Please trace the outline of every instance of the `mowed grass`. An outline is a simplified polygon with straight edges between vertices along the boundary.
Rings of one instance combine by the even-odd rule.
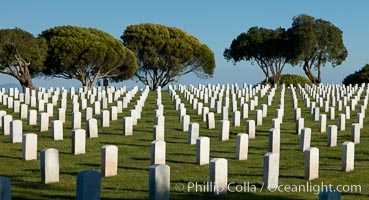
[[[26,120],[23,121],[23,133],[36,133],[38,137],[38,151],[47,148],[55,148],[59,150],[60,173],[60,182],[47,185],[41,184],[40,171],[40,161],[22,161],[22,144],[11,144],[9,136],[0,135],[0,175],[12,178],[12,199],[74,199],[76,188],[76,176],[79,171],[86,170],[93,170],[100,171],[100,155],[101,147],[109,144],[116,145],[119,150],[119,167],[117,176],[102,179],[102,199],[148,199],[148,171],[150,164],[150,144],[153,140],[152,129],[154,124],[155,92],[151,91],[143,108],[142,117],[134,128],[134,136],[122,136],[122,119],[134,105],[141,94],[139,91],[129,105],[129,109],[124,109],[117,121],[112,121],[109,128],[99,128],[99,137],[93,139],[87,138],[86,145],[86,155],[71,155],[71,101],[68,95],[68,106],[63,141],[52,141],[51,136],[51,131],[39,133],[37,126],[29,126]],[[233,182],[231,189],[235,189],[235,185],[243,185],[248,183],[256,187],[242,188],[241,192],[230,193],[217,197],[201,191],[209,179],[209,165],[196,166],[196,145],[187,145],[187,133],[181,132],[178,115],[167,91],[162,91],[162,101],[164,106],[165,124],[166,158],[166,164],[170,166],[171,194],[171,199],[318,199],[316,186],[310,192],[273,192],[261,189],[263,174],[263,157],[268,151],[268,137],[280,96],[280,89],[277,89],[272,105],[268,107],[268,116],[263,119],[263,125],[256,128],[256,139],[249,140],[249,151],[248,160],[239,161],[235,159],[235,140],[237,133],[245,133],[245,123],[246,119],[242,119],[240,127],[231,127],[230,139],[226,141],[219,141],[219,128],[220,114],[216,114],[216,128],[212,130],[207,130],[206,124],[180,92],[177,91],[191,118],[191,122],[198,122],[200,126],[200,136],[210,136],[210,159],[217,158],[224,158],[228,160],[228,182]],[[361,185],[361,192],[342,192],[342,199],[369,199],[369,143],[368,118],[364,118],[364,127],[361,131],[361,143],[355,146],[355,170],[347,173],[341,171],[341,165],[342,143],[350,140],[351,123],[356,122],[356,114],[363,100],[361,100],[355,110],[351,112],[351,119],[346,122],[346,131],[339,131],[337,147],[331,148],[326,146],[327,133],[318,133],[318,122],[312,121],[312,116],[309,109],[303,104],[301,96],[297,93],[305,122],[305,126],[312,129],[311,147],[319,147],[320,159],[320,165],[319,178],[307,183],[311,185]],[[285,97],[285,114],[281,128],[281,142],[279,184],[284,185],[306,185],[307,181],[304,178],[304,153],[299,150],[300,136],[295,134],[294,112],[290,90],[286,88]],[[338,113],[344,113],[336,110],[336,120],[327,120],[327,125],[338,124]],[[14,118],[18,119],[19,115],[1,105],[0,109],[12,114]],[[193,188],[188,188],[188,182],[198,182],[198,192]],[[266,97],[260,98],[257,108],[261,108],[261,104],[266,103]],[[254,111],[249,111],[249,119],[254,119]],[[49,121],[56,119],[58,105],[54,111],[54,116]],[[81,111],[83,118],[82,128],[86,128],[84,121],[84,111]],[[183,191],[176,191],[176,187],[183,185]],[[230,107],[229,114],[230,121],[232,116]],[[93,116],[99,120],[99,116]]]

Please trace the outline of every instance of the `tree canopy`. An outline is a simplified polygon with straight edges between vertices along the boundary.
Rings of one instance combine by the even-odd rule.
[[[19,28],[13,29],[0,29],[0,73],[9,75],[17,79],[23,88],[29,88],[33,90],[34,86],[31,78],[38,75],[43,69],[43,62],[45,58],[46,52],[46,43],[42,40],[35,38],[32,34],[25,31]]]
[[[296,56],[293,51],[290,50],[292,44],[289,38],[288,32],[284,28],[279,28],[274,30],[260,27],[251,27],[248,31],[240,34],[237,38],[233,40],[229,48],[225,49],[224,54],[225,59],[229,61],[232,60],[236,63],[243,60],[248,61],[256,62],[257,64],[262,70],[266,77],[266,81],[278,84],[283,70],[287,63],[293,63],[296,58]]]
[[[48,55],[45,62],[46,69],[42,72],[47,75],[69,79],[76,79],[81,81],[82,85],[90,88],[93,87],[97,80],[104,78],[114,81],[120,81],[132,77],[136,71],[137,63],[133,52],[128,49],[118,40],[109,34],[100,30],[92,28],[87,28],[72,26],[59,26],[45,30],[41,33],[40,38],[45,38],[48,46]]]
[[[299,54],[299,60],[305,73],[314,84],[322,82],[320,68],[328,62],[332,64],[333,67],[340,65],[346,58],[348,54],[343,42],[341,30],[330,22],[322,19],[316,19],[308,15],[302,14],[293,18],[292,26],[289,30],[291,37],[294,42],[293,50]],[[318,74],[315,76],[312,71],[312,69],[316,69]]]
[[[297,74],[282,74],[280,78],[280,84],[290,85],[291,84],[297,86],[295,85],[301,84],[299,85],[304,85],[306,84],[311,85],[312,83],[309,79],[304,76],[301,76]],[[270,82],[265,80],[260,83],[262,84],[270,84]]]
[[[369,64],[364,65],[359,71],[357,71],[354,73],[349,75],[344,78],[343,83],[344,84],[348,85],[349,84],[369,83]]]
[[[163,87],[169,83],[174,81],[179,77],[189,73],[194,73],[201,78],[206,78],[213,75],[215,64],[214,54],[206,45],[201,43],[198,39],[177,28],[171,27],[167,27],[163,25],[145,23],[147,24],[129,25],[126,29],[121,37],[125,46],[126,46],[134,52],[138,60],[138,69],[135,74],[138,79],[143,83],[150,86],[152,90],[157,88],[159,86]]]

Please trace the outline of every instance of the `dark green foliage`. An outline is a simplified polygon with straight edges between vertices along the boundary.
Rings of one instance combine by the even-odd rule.
[[[31,78],[38,75],[43,68],[43,63],[46,53],[46,44],[44,40],[35,38],[33,35],[19,28],[13,29],[0,29],[0,73],[6,74],[11,76],[15,78],[19,81],[23,88],[27,87],[32,89],[34,87]]]
[[[293,74],[285,74],[281,76],[281,79],[280,83],[283,84],[288,85],[292,84],[295,85],[299,84],[303,86],[306,84],[312,84],[312,82],[308,79],[305,77],[299,75]]]
[[[198,77],[205,78],[213,75],[215,64],[214,54],[206,45],[201,43],[198,39],[177,28],[164,26],[157,24],[145,24],[134,25],[128,26],[121,37],[125,46],[126,46],[134,52],[138,60],[139,69],[136,72],[136,77],[146,85],[149,85],[152,90],[160,86],[162,87],[182,76],[189,73],[195,73]]]
[[[305,77],[295,74],[282,74],[280,80],[280,84],[291,85],[289,84],[295,85],[299,84],[303,86],[303,85],[307,84],[309,85],[313,83],[308,79]],[[261,84],[272,84],[272,82],[264,80]]]
[[[348,54],[347,50],[343,44],[342,31],[330,22],[322,19],[316,19],[308,15],[302,14],[294,17],[292,27],[287,31],[289,31],[294,44],[293,48],[290,50],[297,52],[299,55],[299,61],[309,79],[314,83],[321,83],[321,75],[320,68],[327,63],[331,63],[333,67],[340,65],[346,58]],[[312,69],[317,70],[317,76],[313,75]]]
[[[45,64],[47,67],[43,74],[70,79],[72,78],[81,81],[82,85],[91,88],[98,79],[107,78],[114,81],[120,81],[129,78],[134,75],[137,65],[134,54],[128,49],[118,40],[113,37],[109,34],[97,29],[71,26],[59,26],[43,31],[40,37],[46,39],[48,46],[48,55]]]
[[[369,64],[367,64],[359,70],[354,73],[349,75],[344,78],[343,83],[344,84],[348,85],[349,84],[356,84],[365,83],[369,83]]]
[[[250,28],[247,32],[240,34],[237,38],[233,40],[229,48],[224,51],[224,56],[226,60],[233,60],[235,63],[243,60],[255,62],[262,70],[267,80],[273,83],[278,83],[284,66],[288,63],[293,65],[300,64],[308,77],[313,83],[321,83],[321,75],[320,68],[327,63],[331,63],[333,67],[340,65],[346,58],[348,53],[343,43],[342,34],[341,30],[330,22],[322,19],[316,19],[307,15],[299,15],[294,17],[292,27],[286,31],[281,28],[274,30],[264,28],[254,27]],[[316,77],[311,70],[317,69],[318,73]]]
[[[275,30],[258,27],[251,27],[248,31],[240,34],[237,38],[233,40],[229,48],[224,50],[224,56],[227,61],[233,60],[235,63],[243,60],[248,61],[256,62],[257,64],[262,70],[267,80],[272,82],[278,84],[284,67],[288,63],[292,63],[296,60],[296,56],[293,51],[290,50],[292,45],[288,33],[282,28],[275,29]]]

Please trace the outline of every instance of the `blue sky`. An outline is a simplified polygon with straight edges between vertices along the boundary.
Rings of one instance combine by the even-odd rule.
[[[166,0],[158,0],[154,1],[144,0],[127,1],[111,0],[102,1],[92,0],[70,0],[58,1],[40,0],[36,1],[20,0],[8,0],[1,3],[0,22],[0,28],[10,28],[19,27],[35,35],[51,27],[62,25],[71,25],[98,28],[111,34],[118,39],[128,25],[143,23],[157,23],[169,26],[174,26],[186,31],[196,37],[203,43],[207,44],[214,52],[217,66],[213,78],[202,80],[192,75],[181,78],[178,83],[190,84],[205,83],[259,83],[264,77],[259,67],[248,62],[240,62],[235,65],[223,59],[223,50],[228,47],[233,39],[252,26],[258,26],[275,29],[279,27],[290,28],[293,17],[299,14],[307,14],[317,18],[322,18],[331,22],[343,31],[344,42],[349,54],[345,62],[334,70],[329,63],[322,70],[323,83],[341,83],[344,77],[357,70],[369,62],[369,1],[365,0],[346,1],[340,0],[327,0],[323,1],[313,0],[234,0],[224,1],[216,0],[210,1],[188,0],[184,1]],[[79,82],[60,79],[34,79],[35,86],[80,86]],[[18,83],[11,76],[0,75],[0,85],[11,83]],[[287,66],[284,73],[294,73],[303,75],[303,70],[298,67]],[[122,83],[129,86],[136,83],[135,81],[126,81]]]

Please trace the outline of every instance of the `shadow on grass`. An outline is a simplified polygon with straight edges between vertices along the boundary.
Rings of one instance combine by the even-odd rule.
[[[172,160],[166,159],[166,162],[170,163],[183,164],[197,164],[193,162],[180,161],[176,160]]]
[[[142,144],[144,145],[129,143],[123,142],[122,145],[129,146],[143,147],[150,148],[150,144]]]
[[[268,199],[279,200],[300,199],[298,198],[290,198],[282,196],[270,195],[258,195],[257,192],[261,188],[261,184],[253,184],[259,189],[255,192],[230,193],[223,195],[221,195],[217,196],[210,193],[203,192],[195,193],[196,192],[188,193],[187,192],[187,191],[182,192],[172,191],[171,190],[170,199],[179,200],[194,200],[215,199],[226,199],[235,200],[242,199],[263,200]],[[145,198],[125,198],[123,199],[131,200],[140,200],[147,199],[147,197]],[[123,198],[106,198],[102,197],[101,200],[114,200],[121,199]],[[137,192],[144,192],[148,193],[148,191],[141,190],[137,190]],[[72,197],[66,196],[65,195],[66,199],[68,199]],[[57,198],[61,195],[59,195],[53,196]],[[104,188],[107,189],[116,189],[114,188]],[[130,192],[133,189],[129,189]],[[52,195],[49,196],[52,197]]]
[[[304,180],[304,177],[302,176],[288,175],[279,175],[279,178],[292,178]]]
[[[168,156],[169,155],[176,156],[180,155],[183,156],[187,156],[192,157],[196,156],[196,153],[186,153],[182,152],[176,153],[172,153],[168,152],[167,155]]]
[[[66,175],[77,176],[78,172],[69,172],[61,171],[60,174],[61,174],[64,175],[62,174]]]
[[[133,130],[133,136],[141,135],[145,135],[152,134],[152,127],[150,128],[151,127],[146,127],[142,128],[134,127]],[[123,131],[121,128],[120,130],[120,134],[119,135],[125,136],[123,135]]]
[[[96,168],[100,167],[100,164],[84,163],[79,164],[81,165],[91,167],[96,167]]]
[[[62,195],[58,195],[54,194],[56,195],[44,195],[41,197],[45,197],[47,199],[62,199],[66,200],[68,199],[72,200],[70,199],[75,199],[75,196]]]
[[[223,199],[227,199],[234,200],[243,199],[262,200],[268,199],[279,200],[284,200],[293,199],[289,198],[276,196],[269,195],[271,196],[258,195],[254,193],[250,192],[245,192],[247,193],[230,193],[223,195],[216,196],[212,194],[205,193],[199,194],[185,194],[187,193],[179,194],[171,194],[170,199],[181,200],[191,199],[192,200],[214,199],[218,200]],[[296,198],[292,198],[294,199],[296,199]]]
[[[149,171],[149,168],[145,168],[135,167],[121,166],[117,167],[120,169],[132,170],[145,171]]]
[[[147,200],[147,198],[123,198],[126,200]],[[101,200],[119,200],[123,199],[118,197],[116,198],[101,198]]]
[[[179,142],[177,141],[173,142],[175,141],[166,140],[165,142],[169,144],[187,144],[187,140],[184,142]]]
[[[347,193],[343,192],[342,191],[341,196],[343,196],[348,199],[349,197],[349,196],[353,198],[358,197],[365,197],[369,199],[369,195],[364,195],[360,193]]]
[[[133,160],[148,161],[150,161],[150,158],[136,157],[132,157]]]
[[[7,158],[11,159],[22,160],[22,159],[21,155],[20,157],[5,155],[0,155],[0,158]]]
[[[153,140],[148,139],[144,139],[140,138],[136,140],[140,141],[147,142],[151,143]],[[151,132],[150,131],[150,133],[151,133]]]
[[[242,173],[244,174],[238,173],[230,173],[230,175],[238,176],[253,177],[259,177],[263,176],[263,173],[251,172],[249,173]]]
[[[109,129],[107,128],[106,127],[104,128],[100,128],[99,131],[99,135],[107,135],[105,136],[112,135],[122,135],[123,137],[122,129],[117,129],[111,128]],[[105,131],[105,128],[107,129]]]

